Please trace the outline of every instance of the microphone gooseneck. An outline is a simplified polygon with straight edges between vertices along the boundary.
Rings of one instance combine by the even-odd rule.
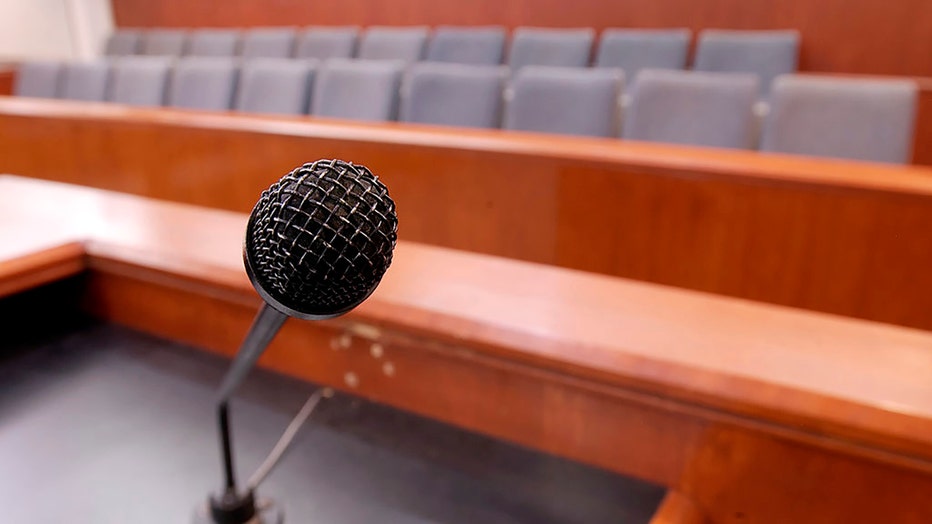
[[[332,318],[350,311],[373,293],[390,265],[397,237],[397,218],[394,204],[385,185],[366,167],[339,160],[321,160],[297,167],[263,192],[249,217],[246,231],[243,254],[247,274],[264,303],[218,391],[218,418],[225,483],[221,496],[210,498],[209,508],[212,522],[218,524],[241,524],[252,520],[258,510],[252,483],[246,493],[238,493],[235,480],[229,418],[229,399],[288,317],[314,320]],[[262,479],[281,456],[292,436],[287,434],[263,468]],[[293,433],[298,426],[288,428]]]

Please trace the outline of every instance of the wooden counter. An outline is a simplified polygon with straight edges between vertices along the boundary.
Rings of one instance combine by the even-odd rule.
[[[275,118],[170,110],[131,109],[123,106],[0,98],[0,170],[246,213],[264,187],[298,164],[320,158],[341,158],[368,165],[384,179],[399,206],[401,239],[413,241],[913,327],[932,329],[932,168],[904,167],[620,141],[390,124],[366,125],[302,118]]]
[[[372,298],[347,316],[328,322],[290,321],[260,362],[267,367],[505,439],[665,485],[672,490],[656,522],[928,522],[932,511],[932,333],[696,293],[604,276],[400,241],[392,267]],[[240,252],[245,215],[6,176],[0,178],[0,292],[51,280],[30,278],[68,260],[84,271],[81,302],[93,314],[134,328],[228,354],[236,349],[259,303],[243,272]]]

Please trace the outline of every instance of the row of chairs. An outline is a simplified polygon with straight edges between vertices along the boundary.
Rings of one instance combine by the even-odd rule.
[[[565,29],[524,27],[515,28],[509,44],[505,27],[463,27],[441,26],[432,31],[426,26],[404,27],[373,26],[363,31],[358,27],[275,28],[233,29],[200,29],[189,31],[179,29],[117,30],[106,44],[106,55],[237,56],[248,58],[313,58],[322,60],[331,58],[393,59],[415,62],[421,60],[486,65],[506,64],[515,69],[529,65],[568,67],[605,67],[622,69],[632,78],[643,68],[684,69],[687,65],[692,32],[688,29],[605,29],[598,40],[594,60],[591,56],[596,37],[595,31],[588,28]],[[751,72],[759,75],[765,90],[776,76],[797,71],[800,35],[794,30],[758,31],[704,30],[699,34],[693,66],[696,70],[718,72]]]
[[[645,69],[640,72],[629,95],[624,95],[625,74],[619,69],[527,66],[510,77],[508,67],[422,62],[410,65],[400,61],[343,59],[315,60],[190,57],[177,60],[163,57],[124,57],[106,61],[66,64],[24,63],[15,88],[18,95],[120,102],[128,104],[269,113],[302,114],[372,121],[398,120],[418,123],[608,137],[728,148],[751,149],[905,164],[910,158],[917,93],[916,83],[905,81],[870,81],[784,74],[776,79],[770,110],[764,119],[755,113],[760,92],[760,79],[750,74]]]

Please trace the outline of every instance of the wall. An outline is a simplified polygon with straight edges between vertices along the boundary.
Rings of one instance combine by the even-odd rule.
[[[105,39],[112,32],[114,24],[110,0],[1,0],[0,5],[0,61],[15,61],[31,59],[86,59],[95,57],[101,53]]]
[[[315,24],[430,24],[474,25],[478,24],[614,27],[690,27],[695,30],[716,27],[754,29],[777,28],[798,28],[803,34],[801,69],[810,71],[932,76],[932,54],[928,51],[932,38],[932,10],[928,0],[784,0],[778,1],[716,0],[473,0],[465,1],[433,0],[226,0],[220,9],[214,2],[194,2],[190,0],[113,0],[116,22],[119,27],[304,25]]]
[[[36,59],[62,59],[75,57],[72,32],[65,0],[2,0],[0,4],[0,58],[14,60],[27,58]]]

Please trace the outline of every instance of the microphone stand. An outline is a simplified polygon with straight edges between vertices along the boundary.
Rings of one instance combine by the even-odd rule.
[[[258,515],[262,524],[279,524],[284,520],[280,510],[268,503],[257,505],[253,488],[241,494],[236,484],[231,435],[229,402],[233,393],[246,376],[256,361],[280,329],[288,316],[266,303],[260,308],[239,351],[225,377],[219,391],[217,405],[217,416],[224,474],[224,487],[221,495],[209,497],[209,515],[196,515],[195,522],[207,524],[251,524]],[[267,518],[259,513],[269,513]]]

